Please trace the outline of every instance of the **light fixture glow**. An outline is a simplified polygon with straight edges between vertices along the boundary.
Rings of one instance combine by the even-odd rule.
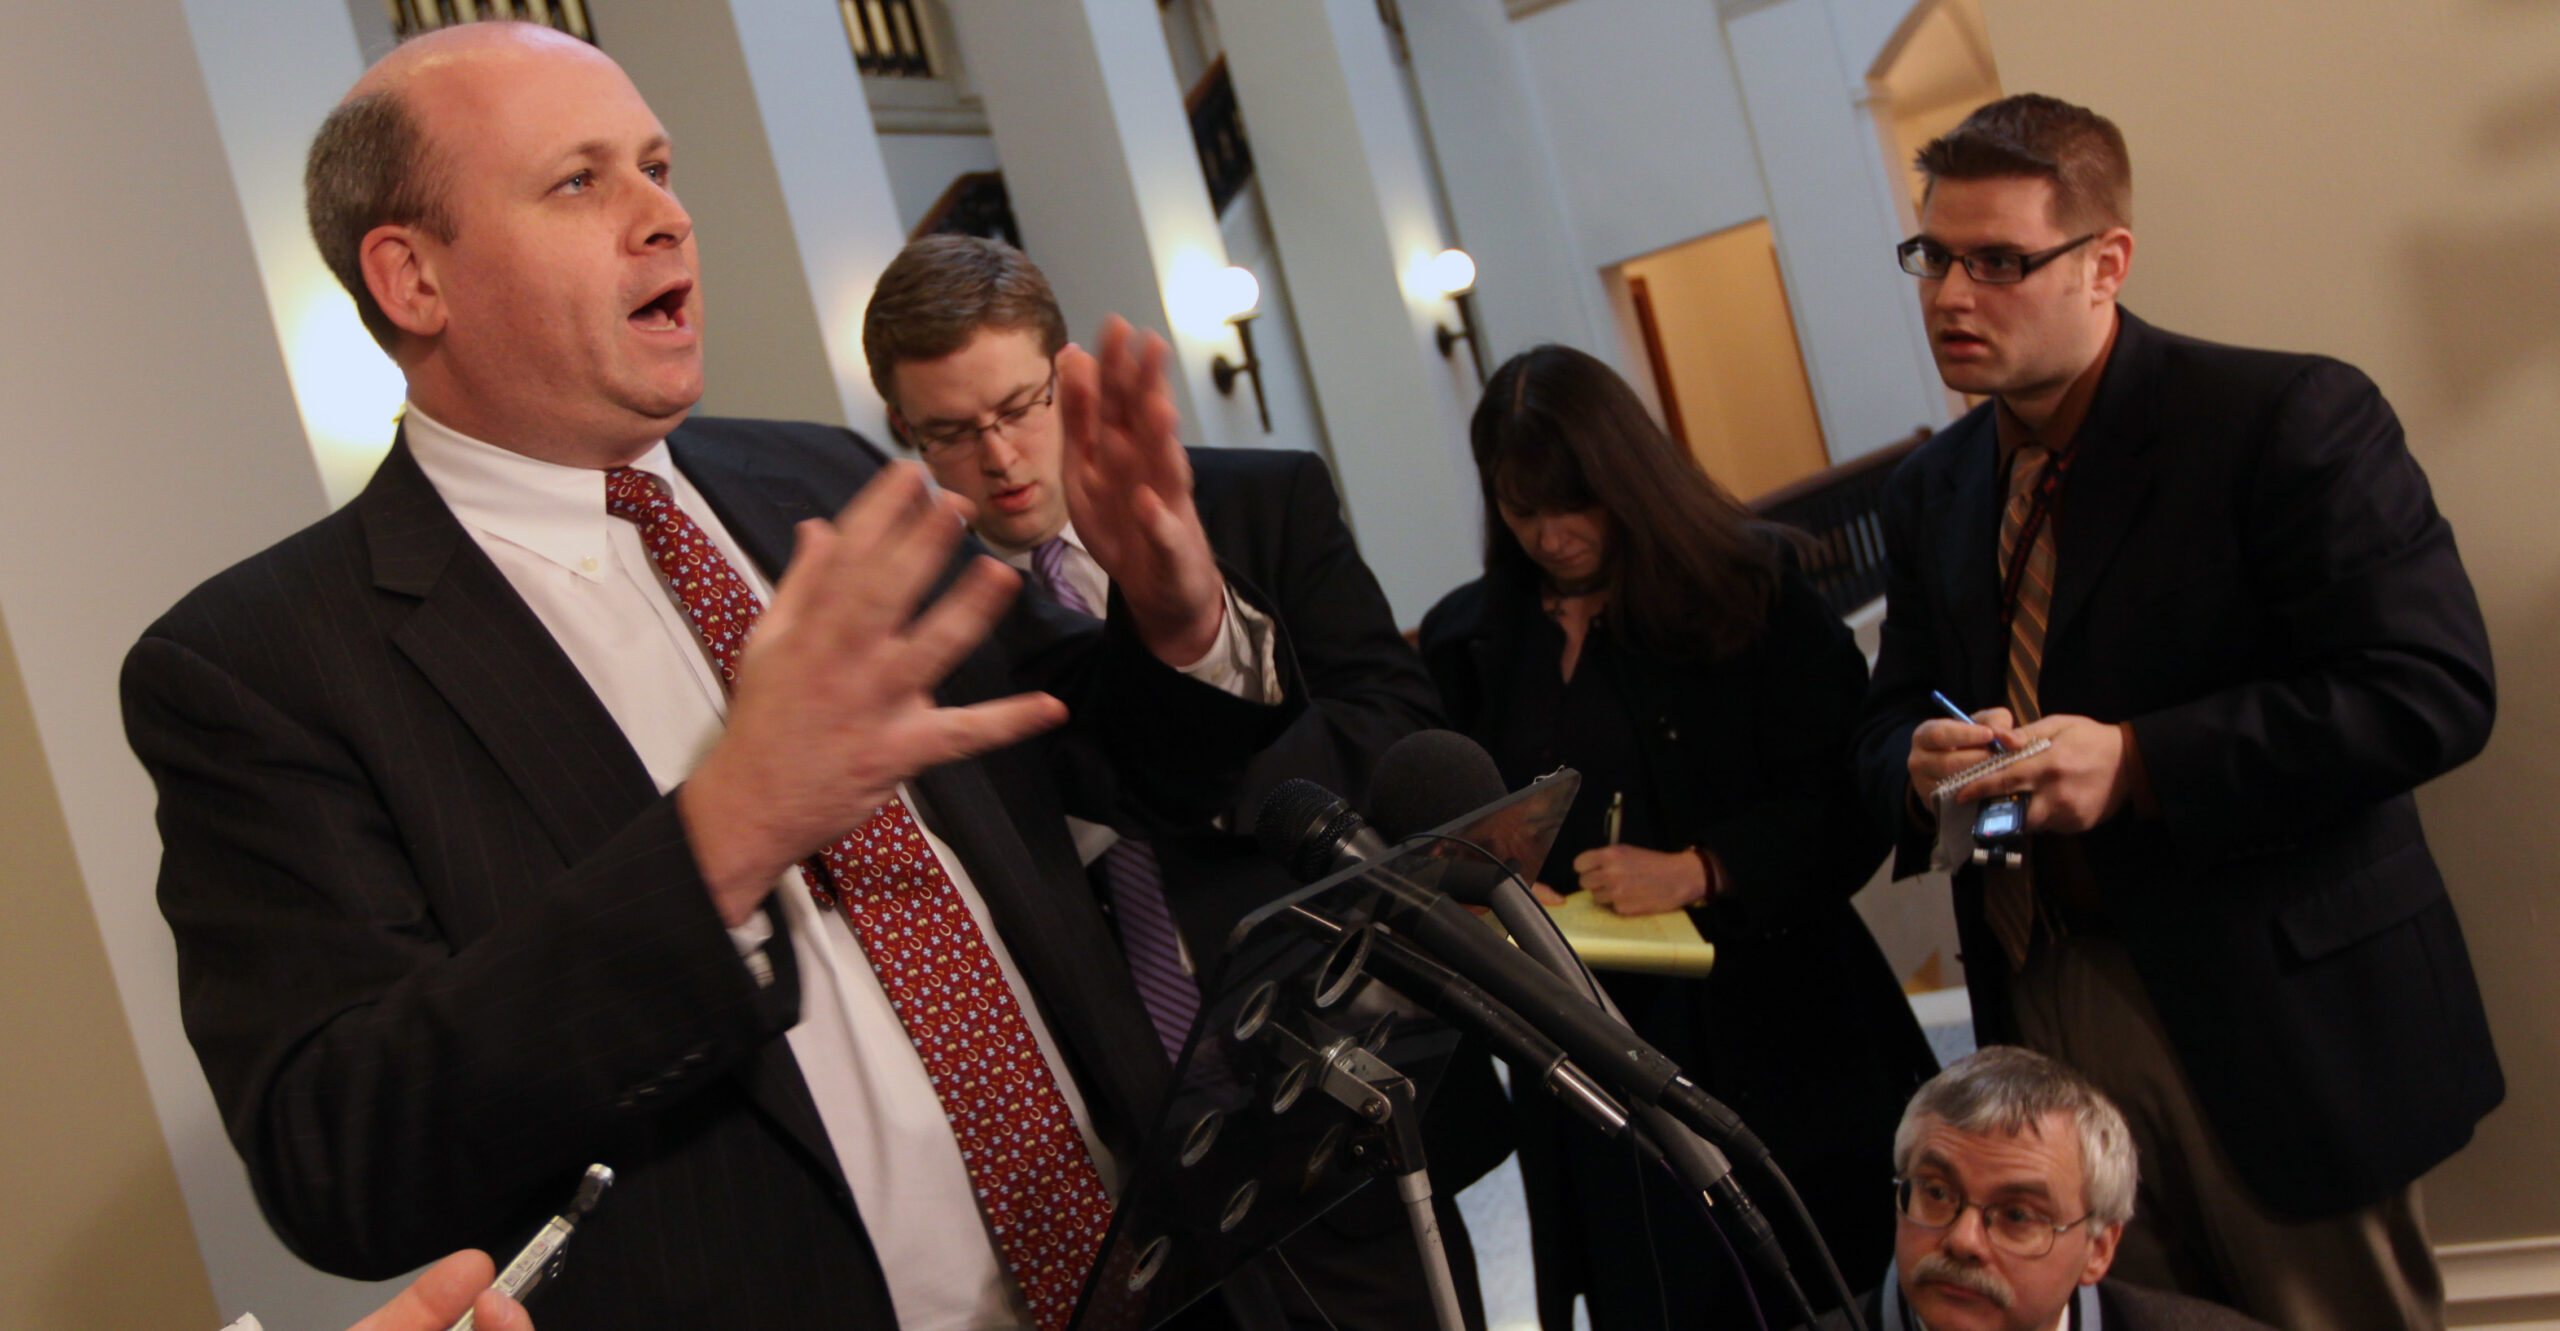
[[[1232,324],[1254,317],[1258,309],[1260,284],[1254,274],[1244,267],[1229,265],[1219,272],[1214,281],[1212,303],[1223,323]]]
[[[1431,285],[1443,297],[1454,297],[1471,291],[1477,276],[1476,263],[1462,250],[1448,247],[1428,261],[1427,273]]]
[[[399,407],[405,398],[405,382],[399,368],[378,348],[362,325],[351,298],[332,282],[305,291],[281,332],[289,375],[329,503],[338,506],[358,493],[387,452],[396,432]]]

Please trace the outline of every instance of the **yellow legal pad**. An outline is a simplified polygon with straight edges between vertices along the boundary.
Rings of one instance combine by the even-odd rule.
[[[1687,910],[1635,917],[1621,916],[1593,902],[1588,893],[1574,893],[1561,905],[1546,908],[1576,952],[1592,968],[1700,977],[1712,970],[1716,948],[1700,936]]]

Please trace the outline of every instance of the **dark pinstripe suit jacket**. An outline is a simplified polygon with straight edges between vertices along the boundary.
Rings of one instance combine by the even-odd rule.
[[[675,813],[574,666],[438,497],[401,444],[343,510],[205,583],[148,630],[122,676],[128,737],[160,789],[161,904],[176,936],[185,1024],[270,1223],[301,1257],[344,1276],[388,1278],[462,1245],[506,1252],[563,1201],[587,1161],[610,1162],[622,1180],[538,1305],[543,1330],[892,1326],[889,1297],[865,1230],[898,1218],[858,1215],[783,1034],[796,1020],[799,988],[788,945],[771,948],[777,981],[759,990],[714,914]],[[1288,723],[1293,709],[1255,707],[1188,681],[1154,661],[1120,619],[1099,627],[1027,597],[940,690],[952,702],[1044,686],[1076,715],[1064,732],[919,777],[920,811],[960,854],[1066,1054],[1104,1140],[1125,1149],[1151,1120],[1165,1065],[1063,830],[1066,811],[1152,832],[1207,816],[1249,756]],[[670,437],[676,460],[765,573],[779,574],[797,519],[831,514],[878,465],[865,444],[837,428],[702,420]]]

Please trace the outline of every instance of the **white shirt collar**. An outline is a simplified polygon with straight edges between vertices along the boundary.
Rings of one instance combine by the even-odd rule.
[[[469,527],[526,549],[580,577],[597,580],[608,562],[610,519],[605,507],[605,472],[543,461],[459,433],[411,404],[404,407],[404,438],[422,471],[459,520]],[[665,441],[659,440],[630,465],[677,485],[678,476]]]

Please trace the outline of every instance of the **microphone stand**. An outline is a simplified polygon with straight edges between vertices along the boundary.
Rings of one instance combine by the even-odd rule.
[[[1784,1295],[1803,1326],[1815,1322],[1810,1303],[1792,1273],[1768,1220],[1732,1180],[1732,1166],[1708,1139],[1730,1141],[1776,1184],[1819,1259],[1835,1298],[1854,1331],[1866,1331],[1854,1299],[1800,1197],[1756,1137],[1741,1120],[1682,1076],[1677,1067],[1638,1041],[1627,1060],[1604,1060],[1593,1067],[1612,1069],[1649,1151],[1699,1192],[1712,1214],[1721,1214],[1739,1227],[1743,1254]],[[1491,891],[1489,903],[1525,953],[1574,997],[1598,1009],[1619,1031],[1633,1033],[1548,916],[1511,874]],[[1450,899],[1377,865],[1378,877],[1411,892],[1403,921],[1426,946],[1453,945],[1462,953],[1500,944],[1464,932],[1482,928]]]
[[[1439,1331],[1466,1331],[1463,1311],[1437,1219],[1422,1133],[1422,1111],[1414,1097],[1414,1082],[1354,1041],[1344,1040],[1317,1051],[1283,1031],[1274,1031],[1274,1037],[1293,1046],[1298,1062],[1318,1068],[1317,1086],[1330,1097],[1371,1122],[1391,1129],[1385,1140],[1354,1142],[1351,1154],[1373,1174],[1392,1177],[1415,1240]],[[1372,965],[1418,979],[1429,979],[1403,944],[1374,933],[1365,942],[1361,955]],[[1350,931],[1346,925],[1299,905],[1291,908],[1291,916],[1313,932],[1337,938]],[[1480,1012],[1466,1012],[1457,1024],[1474,1026],[1491,1018]]]
[[[1632,1111],[1640,1136],[1656,1148],[1652,1154],[1681,1179],[1714,1224],[1734,1223],[1739,1249],[1789,1296],[1802,1325],[1810,1327],[1815,1319],[1799,1284],[1795,1281],[1767,1219],[1738,1188],[1720,1187],[1732,1174],[1732,1163],[1706,1137],[1656,1106],[1638,1104]],[[1625,1026],[1625,1017],[1547,912],[1521,884],[1517,873],[1498,880],[1489,893],[1487,903],[1523,953],[1570,985],[1613,1020]],[[1471,842],[1460,842],[1497,865],[1502,862]],[[1721,1214],[1716,1207],[1720,1191],[1728,1202]]]

